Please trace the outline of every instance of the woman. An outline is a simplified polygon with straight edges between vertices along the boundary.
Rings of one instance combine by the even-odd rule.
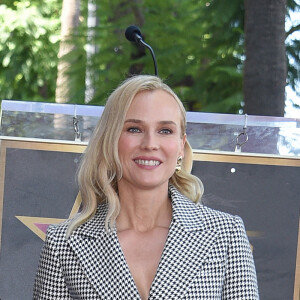
[[[215,211],[198,204],[203,191],[202,185],[198,178],[190,174],[192,163],[192,152],[186,137],[186,120],[184,107],[174,92],[157,77],[144,75],[130,78],[117,88],[110,96],[81,163],[78,179],[82,200],[82,209],[76,218],[59,225],[53,225],[48,229],[46,242],[43,248],[34,288],[34,299],[219,299],[258,299],[257,283],[252,254],[242,221],[238,217]]]

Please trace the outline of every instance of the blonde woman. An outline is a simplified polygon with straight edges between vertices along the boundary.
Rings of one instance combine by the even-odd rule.
[[[41,256],[34,287],[34,299],[199,299],[259,299],[253,258],[243,224],[240,218],[210,209],[199,204],[203,189],[201,181],[190,173],[192,166],[192,152],[186,136],[186,115],[184,107],[174,92],[156,76],[141,75],[126,80],[108,98],[106,106],[83,157],[78,175],[79,187],[82,199],[82,210],[75,218],[59,225],[54,225],[49,228]]]

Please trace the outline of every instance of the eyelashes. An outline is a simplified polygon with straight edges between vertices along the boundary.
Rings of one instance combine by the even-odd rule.
[[[174,132],[170,129],[164,129],[166,128],[162,129],[159,131],[159,132],[163,134],[171,134]]]
[[[139,128],[135,127],[131,127],[127,128],[127,131],[131,133],[140,133],[141,131]]]
[[[173,132],[173,130],[168,128],[163,128],[158,130],[158,133],[166,135],[172,134]],[[137,127],[130,127],[126,129],[127,132],[134,133],[141,133],[143,130]]]

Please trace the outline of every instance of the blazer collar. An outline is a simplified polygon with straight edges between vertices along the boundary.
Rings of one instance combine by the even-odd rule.
[[[169,186],[169,193],[172,201],[173,213],[173,218],[166,243],[157,272],[156,276],[151,286],[149,299],[184,299],[192,283],[198,275],[201,268],[209,256],[214,243],[218,236],[218,230],[212,224],[211,219],[212,215],[203,205],[195,205],[191,200],[179,193],[175,187]]]
[[[189,199],[180,193],[174,186],[170,185],[169,188],[169,194],[172,202],[173,216],[173,221],[176,221],[180,223],[186,231],[191,231],[204,229],[204,223],[201,214],[201,210],[199,210],[199,205],[194,203]]]
[[[95,215],[85,223],[81,225],[75,229],[71,236],[76,235],[84,236],[94,238],[101,238],[105,233],[106,235],[105,225],[105,221],[108,210],[108,206],[107,202],[102,202],[104,203],[99,204],[96,211]]]
[[[72,234],[68,240],[68,242],[79,260],[86,278],[88,279],[98,294],[100,299],[126,299],[123,294],[127,293],[135,299],[140,299],[139,294],[126,262],[120,245],[118,239],[115,227],[111,230],[107,231],[105,228],[105,220],[108,209],[108,203],[103,203],[99,205],[95,214],[91,219],[77,228]]]
[[[169,186],[169,192],[172,203],[173,213],[173,217],[168,236],[161,258],[158,269],[150,290],[149,299],[182,299],[187,292],[191,284],[209,255],[213,244],[218,235],[218,230],[212,224],[211,220],[212,214],[201,205],[196,205],[190,200],[178,192],[175,187]],[[105,229],[105,218],[107,213],[108,205],[105,203],[99,205],[95,216],[75,230],[69,239],[69,244],[75,252],[82,265],[87,277],[98,292],[102,299],[112,299],[112,294],[121,300],[127,295],[135,295],[133,299],[139,299],[139,295],[135,284],[125,260],[121,247],[118,241],[117,234],[115,228],[108,233]],[[107,277],[112,280],[110,284],[106,283]],[[175,284],[167,284],[169,279]],[[121,293],[119,296],[115,294],[117,290]],[[123,282],[120,288],[119,282]],[[119,286],[118,290],[115,286]]]

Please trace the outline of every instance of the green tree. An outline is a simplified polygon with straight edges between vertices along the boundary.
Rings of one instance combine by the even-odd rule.
[[[124,36],[124,31],[129,24],[139,24],[143,32],[145,41],[151,44],[155,51],[158,61],[159,75],[167,81],[176,91],[184,102],[188,110],[196,110],[236,112],[240,107],[242,99],[242,68],[243,42],[243,2],[239,0],[232,0],[229,5],[221,1],[176,1],[166,0],[162,2],[158,1],[131,1],[123,2],[106,0],[99,2],[98,16],[100,25],[95,29],[96,33],[94,42],[99,46],[99,52],[93,59],[94,72],[97,79],[95,96],[91,103],[103,104],[108,93],[123,79],[131,74],[146,73],[154,74],[151,57],[144,48],[127,41]],[[84,70],[85,65],[80,62],[73,64],[74,72],[70,71],[74,77],[79,76],[78,69]],[[74,86],[72,99],[78,101],[76,95],[77,91]],[[87,30],[83,23],[81,29],[82,36]],[[75,51],[80,51],[79,45]],[[224,31],[224,27],[229,29]]]
[[[300,58],[300,40],[295,37],[292,39],[292,35],[296,32],[300,30],[300,24],[298,19],[298,23],[291,24],[286,33],[286,53],[288,57],[287,76],[287,82],[300,97],[300,90],[297,90],[296,86],[299,84],[299,80]],[[286,16],[287,20],[291,21],[290,18],[291,13],[299,12],[300,8],[300,0],[287,0],[287,11]]]
[[[0,22],[1,26],[0,41],[0,99],[12,99],[46,101],[54,101],[53,97],[55,89],[60,22],[59,24],[59,15],[61,8],[58,0],[47,0],[41,5],[40,1],[3,1],[5,4],[0,5]]]
[[[89,69],[93,74],[95,93],[91,104],[104,104],[107,96],[119,82],[132,74],[144,73],[153,74],[153,62],[147,50],[127,41],[123,34],[128,25],[135,24],[141,27],[145,39],[153,48],[157,57],[160,76],[174,88],[189,110],[236,113],[240,110],[243,99],[242,89],[243,69],[245,55],[244,46],[244,0],[223,1],[211,0],[123,0],[89,0],[98,6],[97,15],[99,21],[92,37],[88,36],[87,15],[87,1],[81,1],[80,22],[78,29],[72,35],[73,50],[63,58],[70,63],[67,75],[70,79],[69,102],[84,103],[85,93],[85,80],[87,64],[86,53],[86,42],[92,43],[98,47],[98,53],[89,58]],[[2,63],[0,67],[0,98],[13,99],[47,101],[54,101],[56,84],[62,1],[56,0],[41,1],[35,0],[6,1],[0,5],[0,21],[3,29],[0,34],[0,58]],[[287,47],[287,52],[295,57],[295,64],[288,67],[288,79],[291,85],[295,87],[299,62],[299,41],[290,41]],[[288,0],[288,7],[295,10],[300,7],[295,1]]]

